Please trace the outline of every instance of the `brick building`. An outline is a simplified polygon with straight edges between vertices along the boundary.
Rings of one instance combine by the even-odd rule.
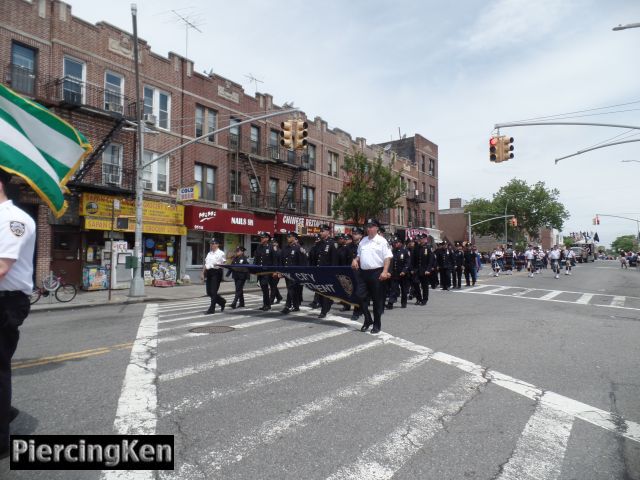
[[[321,223],[330,222],[337,233],[350,228],[331,217],[331,204],[343,187],[343,157],[357,150],[372,158],[379,155],[401,173],[408,192],[395,210],[386,213],[383,221],[400,234],[412,234],[406,228],[436,227],[438,147],[421,135],[371,146],[364,139],[330,126],[320,116],[309,120],[302,111],[295,115],[309,123],[309,147],[302,152],[286,151],[279,146],[279,126],[288,114],[233,127],[250,116],[283,110],[267,92],[247,95],[239,84],[216,75],[198,73],[192,61],[172,52],[166,57],[155,54],[146,40],[138,39],[144,136],[143,158],[148,161],[196,137],[227,126],[231,128],[178,151],[150,166],[144,173],[143,269],[150,280],[154,266],[163,265],[163,275],[179,277],[200,271],[212,235],[219,239],[228,255],[239,244],[253,252],[261,229],[279,234],[296,228],[308,244]],[[16,91],[43,104],[81,131],[95,149],[70,182],[69,211],[59,220],[24,186],[14,188],[17,202],[36,218],[38,230],[36,277],[39,281],[49,270],[66,271],[66,279],[79,284],[86,269],[108,263],[110,252],[104,249],[113,238],[125,252],[134,244],[133,206],[136,152],[134,50],[132,34],[106,23],[91,24],[73,16],[70,6],[57,0],[0,0],[0,10],[7,13],[0,22],[0,80]],[[198,186],[199,200],[176,201],[180,187]]]

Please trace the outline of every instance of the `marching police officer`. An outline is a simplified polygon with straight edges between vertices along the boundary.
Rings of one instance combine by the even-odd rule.
[[[13,204],[6,195],[6,189],[11,180],[11,175],[0,168],[0,459],[9,454],[9,424],[19,413],[17,409],[11,406],[11,360],[18,344],[20,327],[30,311],[30,302],[29,297],[33,290],[33,260],[36,232],[35,222],[28,214]]]
[[[453,256],[454,268],[452,277],[453,281],[453,288],[461,289],[463,266],[465,262],[465,258],[462,245],[458,244],[456,249],[452,253]]]
[[[210,240],[210,251],[206,256],[201,277],[206,283],[206,292],[211,300],[210,308],[206,311],[206,315],[215,313],[215,306],[219,303],[221,312],[223,312],[226,304],[226,300],[218,294],[219,287],[223,277],[223,270],[219,265],[224,264],[226,259],[226,255],[219,247],[219,241],[214,238]]]
[[[436,263],[435,257],[428,243],[429,239],[428,235],[422,235],[420,239],[420,243],[418,247],[417,256],[417,273],[420,286],[421,298],[420,305],[427,305],[429,298],[429,288],[432,276],[435,275],[434,271]]]
[[[267,232],[259,232],[260,244],[257,248],[254,257],[254,264],[262,266],[276,266],[277,264],[276,254],[269,242],[270,238],[270,234]],[[263,296],[263,305],[258,310],[267,311],[271,309],[270,278],[272,274],[260,274],[258,277]]]
[[[358,246],[361,240],[364,233],[363,229],[359,227],[354,227],[351,231],[351,242],[347,242],[347,246],[348,256],[347,254],[348,265],[352,264],[353,260],[357,255]],[[359,306],[354,306],[354,310],[351,319],[353,321],[357,321],[362,313],[363,309],[362,302]],[[349,306],[347,304],[346,310],[349,310]]]
[[[404,247],[401,239],[394,237],[392,240],[393,250],[392,248],[393,257],[390,270],[391,274],[391,285],[387,307],[391,310],[399,295],[401,299],[401,308],[406,308],[408,295],[409,283],[408,278],[410,274],[410,270],[411,258],[407,249]]]
[[[280,275],[274,274],[269,279],[269,284],[271,292],[270,295],[270,305],[278,304],[283,298],[279,290],[278,285],[280,279]],[[275,238],[271,240],[271,245],[275,253],[276,257],[276,266],[281,264],[280,258],[281,252],[278,242]]]
[[[442,290],[448,290],[451,285],[451,274],[453,263],[452,251],[448,248],[444,242],[443,242],[435,252],[437,265],[440,276],[440,282]]]
[[[338,246],[337,253],[337,265],[342,266],[350,266],[352,260],[351,255],[350,249],[348,245],[348,239],[349,237],[345,234],[337,234],[336,238]],[[348,303],[344,303],[341,311],[346,311],[350,310],[350,306]]]
[[[330,237],[330,227],[326,224],[322,224],[320,227],[320,233],[321,239],[319,243],[317,255],[317,261],[316,266],[337,266],[337,244],[334,239]],[[325,318],[331,307],[334,301],[324,295],[320,297],[321,312],[318,318]]]
[[[234,299],[231,305],[232,310],[238,307],[244,307],[244,286],[250,275],[248,271],[229,270],[226,276],[232,276],[235,286],[235,294]],[[238,246],[235,251],[235,255],[231,263],[233,265],[248,265],[249,261],[245,254],[246,248],[243,246]]]
[[[319,234],[315,234],[315,242],[309,251],[308,256],[308,264],[311,266],[316,266],[318,262],[318,256],[320,247],[321,239]],[[313,309],[320,307],[321,296],[316,292],[312,301],[309,307]]]
[[[290,230],[287,234],[287,245],[281,250],[281,265],[286,267],[293,266],[302,266],[306,263],[304,254],[300,246],[297,241],[298,237],[297,233]],[[287,290],[287,294],[285,306],[281,313],[287,314],[292,311],[297,312],[299,309],[301,297],[299,287],[302,287],[298,282],[285,278]]]

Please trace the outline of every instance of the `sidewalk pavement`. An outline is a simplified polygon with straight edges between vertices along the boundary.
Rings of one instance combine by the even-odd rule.
[[[145,286],[145,297],[128,297],[129,290],[111,290],[111,301],[108,290],[86,291],[79,289],[77,295],[72,301],[65,303],[58,302],[54,295],[40,298],[31,308],[31,312],[40,311],[59,310],[83,308],[108,305],[127,304],[150,302],[162,302],[204,298],[206,297],[204,284],[193,284],[170,287],[163,287]],[[219,293],[229,301],[233,299],[234,289],[234,281],[225,281],[220,285]],[[247,282],[244,289],[245,293],[260,291],[259,287],[254,283]]]

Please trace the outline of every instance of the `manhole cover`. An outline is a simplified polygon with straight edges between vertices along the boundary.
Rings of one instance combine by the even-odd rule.
[[[196,327],[189,330],[190,332],[195,333],[206,333],[210,334],[225,333],[235,330],[235,328],[227,326],[212,325],[210,326],[206,326]]]

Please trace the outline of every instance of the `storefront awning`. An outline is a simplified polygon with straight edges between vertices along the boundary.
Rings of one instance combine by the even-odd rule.
[[[276,214],[276,233],[285,233],[288,231],[295,231],[301,235],[312,235],[320,232],[320,225],[328,224],[333,230],[334,226],[333,222],[302,216],[280,213]]]
[[[260,232],[265,231],[270,233],[274,233],[274,218],[271,216],[261,216],[252,212],[244,211],[237,211],[218,208],[203,207],[194,205],[185,206],[185,226],[189,229],[201,231],[256,235]]]

